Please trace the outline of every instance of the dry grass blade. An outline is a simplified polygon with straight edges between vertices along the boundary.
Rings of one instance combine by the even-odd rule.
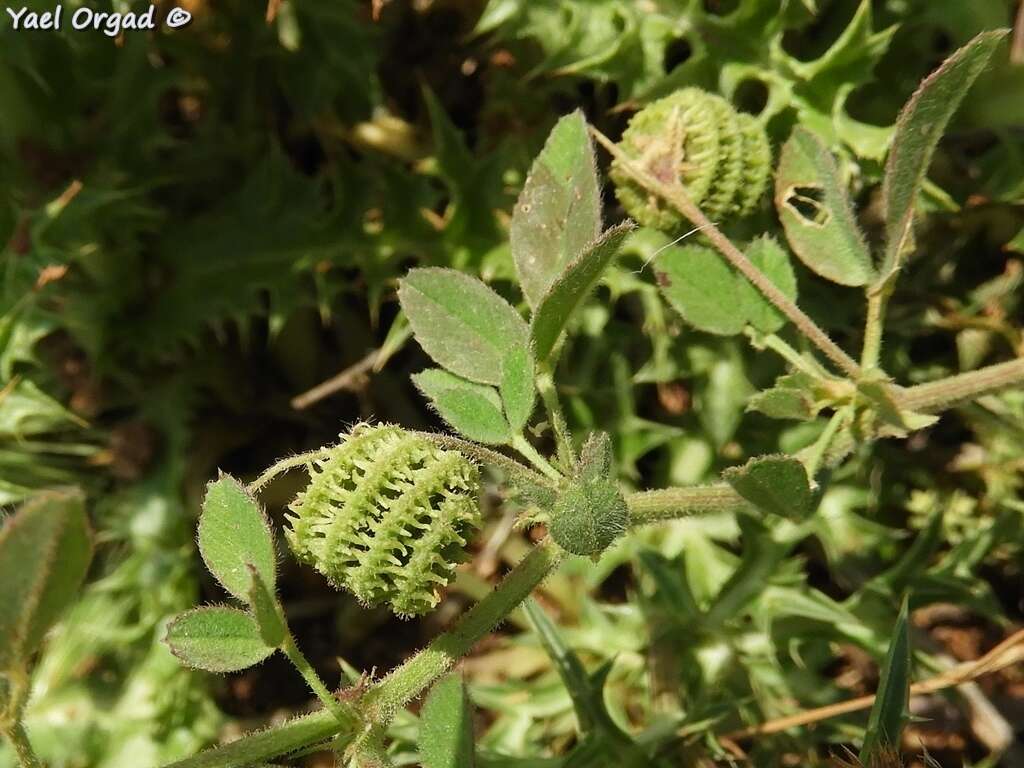
[[[910,689],[911,696],[918,696],[957,686],[1020,663],[1024,662],[1024,630],[1020,630],[974,661],[963,663],[939,675],[912,685]],[[754,736],[773,734],[870,708],[876,696],[869,695],[791,715],[727,734],[723,737],[733,740],[747,739]]]

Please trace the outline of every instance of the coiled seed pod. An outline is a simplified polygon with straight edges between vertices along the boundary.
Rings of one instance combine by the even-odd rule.
[[[764,194],[771,174],[771,148],[762,126],[749,115],[739,112],[725,99],[696,88],[685,88],[650,104],[632,118],[619,145],[625,154],[649,173],[668,185],[679,184],[710,219],[748,215],[754,211]],[[628,213],[641,224],[666,231],[680,230],[686,223],[680,214],[658,195],[644,188],[631,178],[619,162],[613,161],[610,174],[619,200]]]
[[[368,426],[358,427],[313,467],[311,482],[290,506],[285,535],[296,556],[322,573],[335,586],[352,592],[365,606],[388,604],[397,615],[405,617],[426,613],[440,601],[440,590],[449,582],[471,534],[480,524],[478,468],[458,452],[442,450],[425,438],[392,425]]]

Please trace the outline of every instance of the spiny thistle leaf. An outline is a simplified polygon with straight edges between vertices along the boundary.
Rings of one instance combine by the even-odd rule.
[[[870,714],[867,732],[859,759],[867,765],[877,764],[881,753],[898,747],[903,726],[907,718],[911,667],[911,656],[908,621],[909,601],[904,598],[893,632],[888,652],[881,671],[881,676],[875,701]]]

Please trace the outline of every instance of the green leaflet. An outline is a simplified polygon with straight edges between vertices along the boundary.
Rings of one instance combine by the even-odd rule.
[[[864,286],[875,278],[869,252],[856,220],[833,157],[818,137],[803,127],[796,127],[783,148],[776,176],[775,203],[791,247],[798,257],[813,271],[834,282],[849,286]]]
[[[746,278],[735,270],[717,253],[701,244],[667,248],[658,258],[658,282],[663,295],[669,303],[687,322],[700,330],[721,335],[737,335],[749,324],[762,332],[771,333],[785,325],[786,319]],[[787,253],[773,238],[766,236],[754,240],[748,247],[747,256],[772,282],[790,298],[796,299],[796,279]]]
[[[206,671],[222,673],[237,671],[255,665],[273,653],[275,648],[266,644],[255,619],[250,614],[237,609],[221,606],[199,608],[180,614],[168,626],[165,641],[175,656],[188,666]]]
[[[598,237],[601,226],[601,212],[599,188],[593,148],[589,137],[587,122],[581,110],[559,119],[533,165],[514,209],[510,230],[511,249],[521,287],[531,307],[536,307],[554,280],[561,275],[565,267]]]
[[[52,397],[44,392],[31,380],[20,379],[6,389],[0,401],[0,438],[13,438],[20,439],[67,428],[84,426],[82,420]]]
[[[658,261],[658,280],[662,293],[671,306],[690,324],[702,331],[724,335],[734,335],[742,332],[745,322],[744,314],[736,311],[740,301],[739,284],[735,273],[720,255],[705,246],[687,245],[680,247],[671,247],[660,255]]]
[[[754,240],[748,245],[746,254],[750,261],[763,273],[789,298],[795,300],[797,296],[796,278],[787,252],[772,236],[762,236]],[[754,285],[737,273],[737,279],[739,284],[740,304],[751,326],[764,333],[774,333],[783,327],[788,321]]]
[[[454,270],[435,268],[412,269],[400,283],[399,298],[419,344],[438,364],[455,374],[479,383],[499,385],[502,377],[502,363],[508,348],[517,345],[526,346],[528,330],[525,322],[515,309],[481,281]]]
[[[899,748],[901,732],[907,717],[911,668],[911,656],[908,620],[908,599],[904,598],[893,632],[887,655],[881,670],[881,675],[875,701],[871,711],[864,743],[859,755],[860,761],[867,766],[873,765],[886,750]]]
[[[267,646],[275,648],[280,647],[286,636],[288,631],[283,618],[278,609],[277,600],[254,565],[247,563],[247,568],[250,574],[251,582],[248,597],[248,602],[252,610],[252,615],[256,622],[262,639]]]
[[[608,230],[569,263],[551,285],[538,304],[530,325],[530,333],[535,358],[538,362],[547,360],[572,313],[591,291],[605,269],[615,257],[624,239],[635,226],[630,222],[626,222]]]
[[[82,494],[76,490],[41,493],[23,505],[16,514],[5,520],[0,535],[0,671],[24,668],[45,634],[74,599],[86,575],[92,555],[92,542]]]
[[[783,387],[777,386],[758,393],[749,399],[747,406],[747,410],[757,411],[775,419],[809,420],[814,417],[816,410],[814,400],[805,389],[796,387]]]
[[[896,133],[886,166],[883,190],[886,213],[886,232],[887,240],[880,277],[885,280],[899,265],[899,261],[910,236],[915,201],[925,179],[933,153],[948,123],[971,86],[986,66],[996,48],[1007,34],[1007,30],[994,30],[980,34],[952,55],[933,73],[922,82],[902,111],[896,125]]]
[[[726,481],[742,496],[763,511],[779,515],[788,519],[799,521],[806,520],[815,510],[816,503],[804,466],[796,459],[789,456],[777,455],[753,458],[742,467],[729,468],[722,474]]]
[[[488,444],[506,444],[512,439],[512,432],[502,411],[502,401],[494,388],[466,380],[440,369],[430,369],[411,376],[414,383],[429,400],[439,414],[455,429],[469,439]]]
[[[241,484],[229,475],[223,475],[208,485],[197,534],[200,551],[208,569],[231,595],[244,602],[249,602],[251,578],[249,566],[253,566],[260,574],[268,590],[273,591],[276,583],[276,554],[271,530],[265,514],[255,500]]]
[[[473,710],[466,691],[465,683],[460,674],[451,674],[436,682],[427,696],[420,714],[418,745],[424,768],[470,768],[474,767]]]
[[[753,392],[753,388],[747,376],[743,359],[733,340],[727,340],[725,348],[711,364],[703,377],[698,380],[694,393],[698,417],[702,427],[717,447],[722,447],[731,440],[737,429],[743,416],[744,408]]]
[[[500,394],[507,418],[513,434],[521,432],[531,417],[535,402],[535,385],[533,360],[527,348],[516,345],[509,349],[503,361]]]

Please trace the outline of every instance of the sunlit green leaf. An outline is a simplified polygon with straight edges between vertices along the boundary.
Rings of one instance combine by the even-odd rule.
[[[532,357],[526,346],[514,345],[508,351],[503,361],[500,391],[502,401],[508,421],[513,433],[519,433],[529,420],[534,408],[535,399],[534,370]]]
[[[547,360],[572,313],[589,294],[605,269],[616,256],[623,241],[634,226],[630,221],[608,230],[563,268],[562,272],[552,283],[537,305],[530,327],[530,333],[535,357],[539,361]]]
[[[727,482],[741,495],[761,510],[796,520],[804,520],[814,512],[815,502],[805,468],[797,459],[788,456],[777,455],[754,458],[741,467],[727,469],[723,474]]]
[[[223,475],[208,485],[197,534],[200,551],[208,569],[228,592],[238,599],[247,602],[250,594],[251,578],[249,564],[255,567],[269,590],[273,590],[276,583],[276,555],[272,533],[266,515],[255,500],[241,484],[229,475]]]
[[[440,369],[430,369],[414,375],[413,380],[416,385],[430,401],[439,414],[455,429],[470,439],[489,444],[503,444],[509,442],[512,436],[508,422],[502,412],[502,400],[494,388],[466,380]]]
[[[600,197],[594,155],[585,117],[578,111],[561,119],[553,129],[540,155],[536,158],[514,209],[510,230],[511,248],[521,286],[531,306],[536,307],[554,280],[562,274],[566,265],[584,251],[600,234]]]
[[[219,606],[197,608],[177,616],[168,626],[165,641],[173,653],[187,666],[212,672],[233,672],[255,665],[274,652],[274,647],[266,645],[255,620],[251,615],[241,610]]]
[[[719,254],[706,247],[698,245],[668,247],[657,259],[658,280],[662,293],[671,306],[689,323],[700,330],[723,335],[733,335],[741,332],[746,323],[746,317],[741,308],[741,289],[735,273]]]
[[[516,345],[526,346],[528,331],[526,323],[514,308],[481,281],[454,270],[433,268],[411,270],[401,282],[399,296],[404,310],[411,324],[417,341],[437,363],[453,373],[476,382],[497,385],[501,384],[503,359],[509,348]]]
[[[896,268],[911,231],[915,201],[925,179],[932,156],[948,123],[973,83],[985,68],[996,48],[1006,35],[1007,30],[995,30],[980,34],[945,61],[937,70],[924,80],[900,114],[892,149],[887,162],[883,194],[885,202],[887,243],[881,273],[884,278]]]
[[[849,199],[832,155],[818,137],[804,128],[796,127],[783,148],[776,177],[775,203],[791,247],[804,264],[820,275],[841,285],[860,286],[868,283],[874,278],[874,270],[864,238],[855,219]]]
[[[259,629],[261,637],[266,645],[270,647],[279,647],[286,636],[287,630],[284,620],[277,608],[277,600],[265,583],[259,571],[251,564],[247,564],[251,579],[248,601],[251,607],[253,616]]]

